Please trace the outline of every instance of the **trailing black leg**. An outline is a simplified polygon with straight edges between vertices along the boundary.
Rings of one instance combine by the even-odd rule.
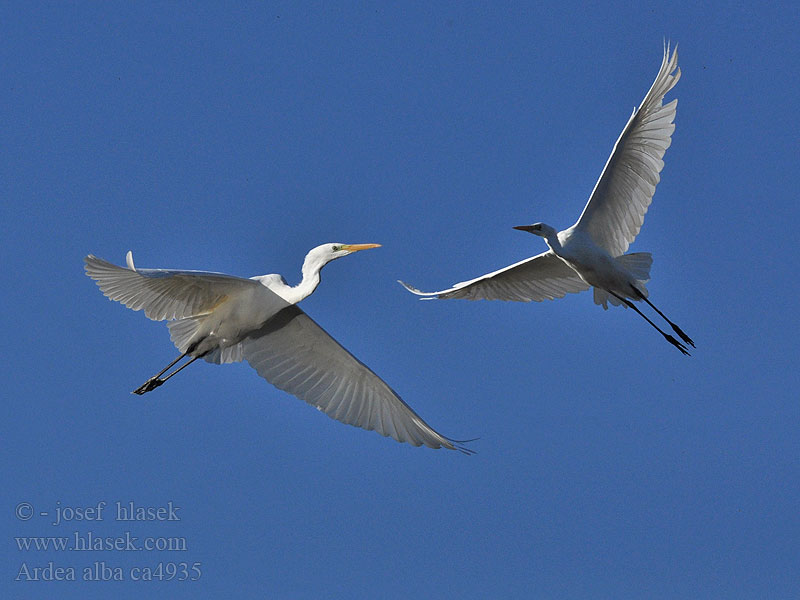
[[[191,364],[201,356],[195,356],[189,361],[165,377],[161,381],[162,383],[166,381]]]
[[[187,356],[187,353],[183,353],[170,363],[158,373],[149,379],[141,386],[132,392],[133,394],[141,395],[154,389],[162,384],[170,377],[195,360],[195,357],[190,361],[165,378],[161,378],[162,375],[182,359]]]
[[[688,349],[671,335],[667,334],[642,312],[638,308],[633,302],[610,291],[610,293],[623,303],[634,310],[654,328],[669,342],[673,345],[685,355],[690,356]]]
[[[664,319],[681,338],[684,342],[691,345],[694,349],[695,345],[691,338],[682,331],[681,328],[669,319],[656,307],[653,304],[649,299],[637,291],[637,295],[643,300]]]

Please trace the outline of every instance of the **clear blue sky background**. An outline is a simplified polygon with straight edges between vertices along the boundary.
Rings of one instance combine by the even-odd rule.
[[[4,598],[706,598],[796,597],[800,590],[800,461],[798,388],[798,95],[798,3],[627,3],[614,6],[561,2],[554,8],[532,3],[130,3],[4,3],[0,9],[0,185],[3,235],[3,377],[2,594]],[[329,241],[382,243],[384,247],[331,264],[305,310],[390,384],[437,429],[454,438],[478,437],[475,456],[413,447],[335,422],[268,384],[246,365],[196,365],[156,392],[139,398],[129,393],[174,356],[165,327],[104,298],[82,271],[82,257],[91,252],[121,264],[131,248],[139,266],[214,270],[247,276],[278,271],[295,283],[306,250]],[[588,293],[546,303],[420,302],[395,284],[398,277],[433,290],[542,252],[543,240],[510,229],[536,220],[569,227],[579,214],[631,109],[641,100],[658,70],[664,37],[680,44],[677,127],[651,210],[632,250],[653,252],[651,298],[695,339],[698,350],[685,359],[629,310],[597,308]],[[69,536],[79,534],[185,537],[187,552],[20,552],[14,536]],[[90,507],[99,501],[180,506],[180,522],[120,523],[108,508],[103,521],[50,524],[57,507]],[[14,582],[21,565],[48,565],[78,569],[100,562],[124,569],[125,582]],[[199,562],[203,574],[197,582],[132,582],[130,568]],[[28,501],[36,514],[24,522],[13,511]]]

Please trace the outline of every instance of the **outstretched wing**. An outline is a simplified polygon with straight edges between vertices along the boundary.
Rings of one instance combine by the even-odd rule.
[[[568,293],[575,293],[586,290],[590,287],[569,267],[549,250],[541,254],[472,280],[457,283],[452,288],[435,292],[423,292],[401,281],[402,285],[411,292],[429,299],[435,298],[444,299],[456,298],[474,300],[540,301],[563,297]]]
[[[613,256],[622,255],[639,233],[664,165],[662,158],[671,141],[678,99],[662,106],[663,97],[676,85],[680,77],[680,70],[677,66],[677,47],[670,57],[668,44],[664,49],[662,64],[654,82],[639,107],[634,111],[618,139],[586,206],[574,227],[588,232],[596,244],[602,246]]]
[[[261,286],[257,281],[218,273],[153,269],[138,269],[121,267],[89,254],[85,259],[85,273],[94,280],[104,295],[134,310],[144,310],[147,317],[153,320],[178,319],[206,314],[230,295],[247,288]],[[276,295],[276,311],[283,307]],[[132,268],[133,262],[129,252],[128,263]]]
[[[442,447],[473,453],[458,443],[436,432],[416,413],[378,376],[346,350],[299,308],[293,305],[284,309],[241,342],[244,358],[265,379],[277,387],[316,407],[340,422],[370,430],[416,446],[425,445],[432,448]]]

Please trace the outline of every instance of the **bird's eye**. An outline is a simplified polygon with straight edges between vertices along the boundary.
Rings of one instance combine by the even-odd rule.
[[[338,245],[333,245],[332,247],[332,251],[335,252],[337,252],[341,250],[342,246]]]

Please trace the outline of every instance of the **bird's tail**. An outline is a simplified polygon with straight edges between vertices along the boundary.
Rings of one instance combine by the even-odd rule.
[[[652,254],[645,252],[627,254],[617,257],[619,264],[632,275],[635,280],[635,287],[642,297],[648,297],[648,292],[645,284],[650,278],[650,270],[652,263]],[[620,300],[606,291],[595,287],[594,290],[594,302],[599,305],[602,305],[604,309],[608,308],[608,302],[617,307],[621,304]],[[624,297],[632,297],[638,301],[639,298],[627,293]]]
[[[190,317],[174,320],[167,323],[172,341],[178,350],[183,353],[189,352],[191,354],[205,336],[199,331],[203,324],[204,316]],[[215,364],[222,364],[234,362],[240,362],[243,358],[241,343],[221,348],[216,348],[201,356],[205,361]]]
[[[650,280],[650,269],[653,261],[650,253],[644,252],[626,254],[618,257],[617,261],[638,281],[645,283]]]

